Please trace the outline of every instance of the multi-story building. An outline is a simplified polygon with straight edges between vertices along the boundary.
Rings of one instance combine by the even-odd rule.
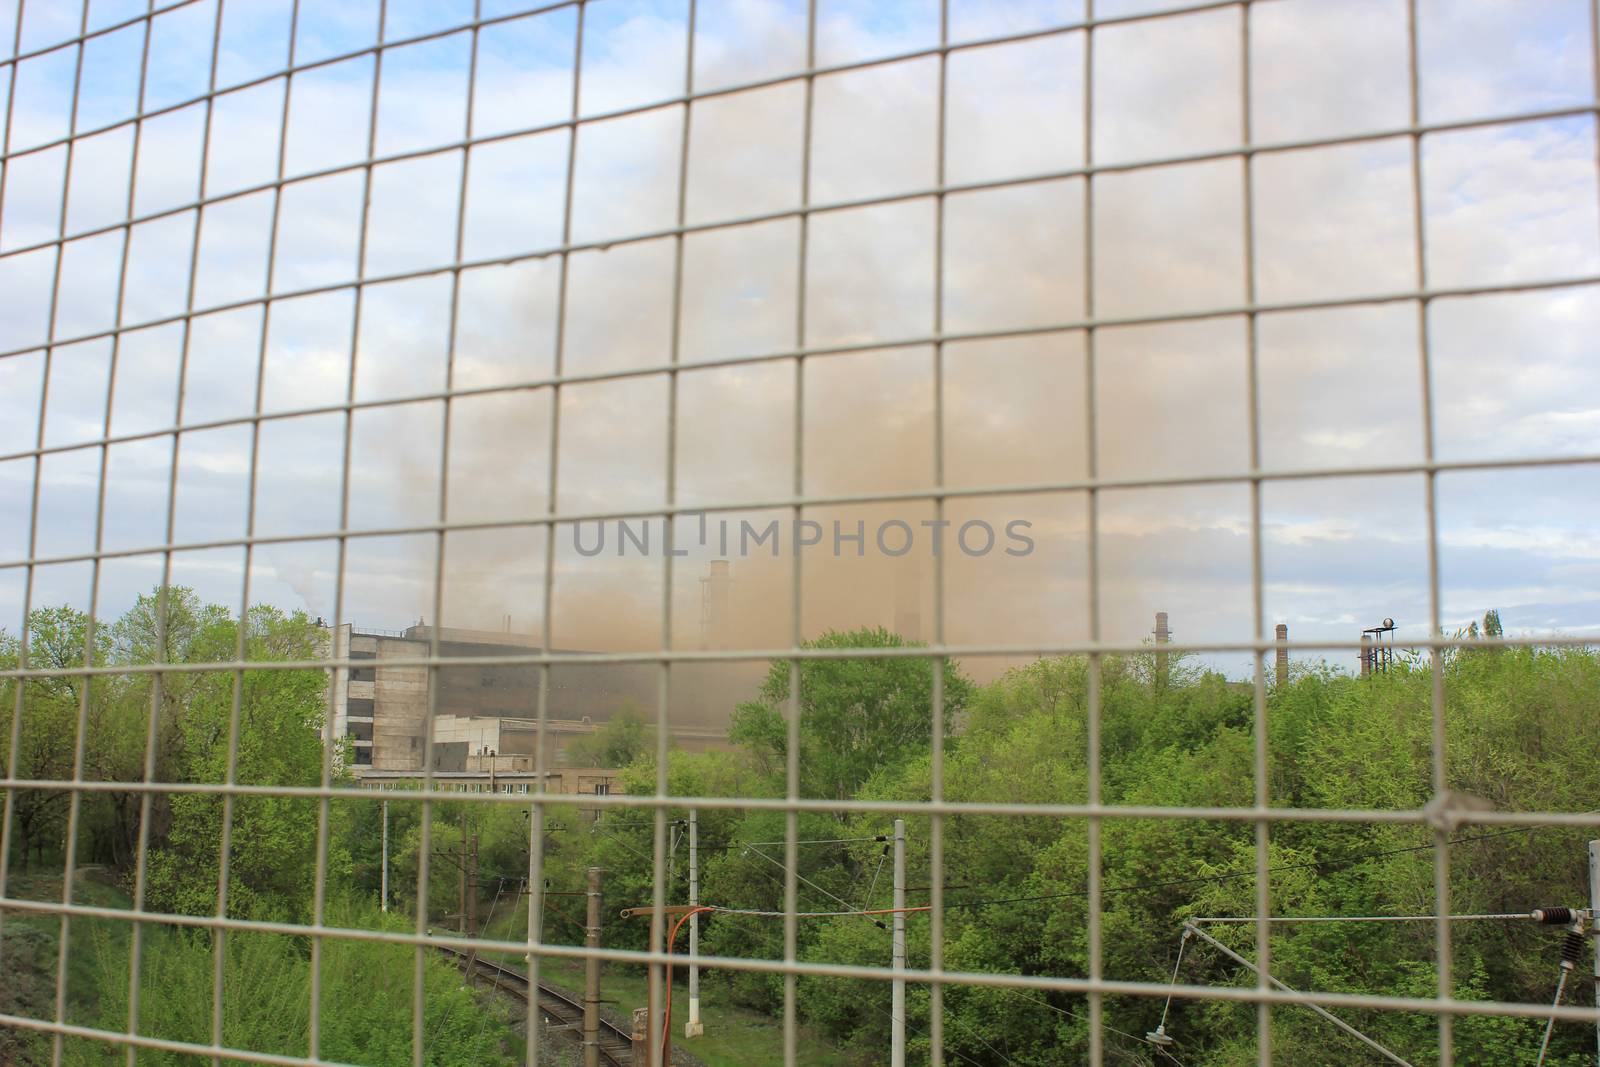
[[[426,659],[434,638],[433,627],[417,625],[400,632],[358,629],[347,623],[331,633],[332,656],[353,660],[351,669],[334,671],[331,732],[351,742],[355,773],[423,771],[429,718],[429,668],[397,661]],[[533,664],[457,664],[437,668],[437,704],[432,721],[435,771],[525,773],[536,770],[541,667]],[[562,768],[569,743],[597,731],[619,711],[631,708],[648,722],[656,718],[658,679],[654,663],[562,663],[551,667],[545,734],[549,768]],[[736,678],[725,672],[711,682],[690,676],[675,684],[669,727],[675,745],[693,750],[724,747],[728,711],[754,689],[743,671]],[[489,657],[538,647],[534,638],[519,634],[445,628],[438,632],[440,654],[447,658]]]

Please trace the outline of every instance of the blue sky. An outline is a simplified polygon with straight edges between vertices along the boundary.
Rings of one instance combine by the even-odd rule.
[[[196,200],[205,105],[192,102],[142,123],[138,167],[131,164],[141,24],[87,44],[77,129],[109,128],[66,149],[24,150],[66,135],[75,47],[19,64],[0,229],[0,457],[35,445],[54,250],[15,251],[56,237],[65,182],[68,237],[121,222],[136,180],[124,326],[184,310],[195,213],[145,218]],[[815,216],[810,227],[805,340],[866,350],[807,362],[804,491],[854,493],[932,488],[933,356],[927,347],[870,348],[933,331],[934,208],[928,197]],[[259,352],[264,412],[341,402],[353,376],[358,400],[414,396],[444,389],[452,287],[442,275],[368,286],[358,319],[351,288],[273,301],[208,313],[190,331],[183,423],[238,419],[253,411]],[[1429,315],[1437,455],[1448,460],[1594,453],[1600,437],[1600,293],[1580,288],[1436,301]],[[1429,282],[1464,286],[1592,276],[1600,265],[1593,120],[1583,116],[1429,135],[1423,149]],[[1423,458],[1415,307],[1398,305],[1263,315],[1258,346],[1263,467],[1339,469]],[[1600,631],[1600,470],[1578,467],[1442,474],[1438,489],[1443,614],[1448,628],[1497,607],[1513,632]],[[1347,639],[1387,614],[1417,635],[1428,619],[1424,482],[1411,475],[1268,484],[1263,494],[1265,609],[1299,638]],[[1254,169],[1257,291],[1263,301],[1297,301],[1414,286],[1409,141],[1397,139],[1259,157]],[[560,243],[568,137],[560,128],[474,147],[462,240],[467,260],[507,259],[461,274],[455,384],[472,388],[540,378],[553,370],[558,261],[525,257]],[[1232,474],[1248,467],[1247,350],[1242,318],[1103,330],[1097,340],[1096,454],[1105,477]],[[1165,609],[1183,640],[1242,640],[1251,634],[1248,494],[1242,485],[1110,492],[1101,497],[1103,634],[1137,641]],[[1240,163],[1226,159],[1096,178],[1096,313],[1137,316],[1244,303]],[[1253,135],[1269,143],[1402,127],[1409,121],[1402,2],[1275,0],[1252,7]],[[948,344],[944,409],[947,485],[1072,481],[1087,476],[1082,334]],[[1227,149],[1240,141],[1236,9],[1104,28],[1096,33],[1095,159],[1129,161]],[[952,195],[945,203],[944,322],[950,331],[1001,330],[1084,315],[1082,179]],[[1572,0],[1510,5],[1455,0],[1420,4],[1423,121],[1582,105],[1593,95],[1585,4]],[[1082,32],[951,54],[945,167],[952,182],[995,179],[1082,166]],[[952,514],[1034,522],[1042,550],[1028,561],[948,559],[947,637],[960,642],[1072,641],[1087,636],[1085,497],[1066,493],[951,503]],[[260,191],[206,207],[194,294],[197,309],[354,280],[363,177],[354,169],[285,187],[273,278],[264,273],[274,194]],[[888,196],[934,186],[938,61],[926,58],[817,79],[811,185],[816,202]],[[794,468],[792,365],[755,363],[681,374],[675,490],[685,502],[786,497]],[[799,227],[782,219],[686,238],[678,357],[686,364],[794,348]],[[802,90],[795,82],[695,103],[685,206],[691,223],[786,210],[798,203]],[[564,388],[558,508],[565,513],[660,504],[666,493],[667,377],[662,375]],[[662,239],[571,256],[563,365],[569,374],[665,364],[672,353],[674,243]],[[681,108],[583,126],[576,159],[573,237],[601,241],[669,228],[676,217]],[[542,389],[456,400],[446,514],[462,521],[542,514],[548,493],[550,398]],[[351,431],[350,529],[382,529],[437,517],[443,405],[429,401],[359,411]],[[557,123],[570,111],[574,11],[562,8],[482,30],[473,126],[480,137]],[[686,5],[595,0],[586,13],[582,113],[628,108],[682,92]],[[452,260],[462,157],[457,152],[393,161],[374,170],[367,275],[423,270]],[[338,529],[344,418],[317,414],[262,424],[255,522],[263,535]],[[659,642],[660,560],[580,559],[558,526],[558,643],[651,648]],[[470,34],[458,33],[386,52],[375,145],[383,157],[463,138]],[[538,626],[544,534],[533,528],[453,537],[445,562],[447,624]],[[374,60],[362,55],[294,76],[284,166],[290,178],[364,159]],[[713,0],[699,4],[695,81],[702,88],[783,75],[804,65],[804,5]],[[172,541],[183,546],[244,535],[251,435],[239,424],[184,434]],[[433,537],[353,539],[346,573],[345,615],[384,628],[433,615]],[[216,97],[206,189],[214,197],[273,180],[285,81],[278,78]],[[114,444],[107,452],[105,548],[156,548],[165,543],[170,437]],[[173,425],[182,328],[173,323],[123,333],[110,418],[114,436]],[[936,44],[937,4],[820,3],[818,62],[845,63]],[[103,337],[53,349],[43,442],[54,448],[103,436],[111,342]],[[39,558],[92,551],[101,450],[87,447],[46,455],[40,471]],[[204,0],[154,19],[146,111],[190,102],[205,91],[216,8]],[[59,343],[112,327],[123,236],[115,230],[68,243],[55,334]],[[806,571],[807,628],[892,621],[893,568],[818,558]],[[336,599],[334,541],[262,546],[252,561],[254,597],[327,615]],[[227,3],[217,66],[221,90],[276,73],[288,54],[288,3]],[[304,5],[295,47],[301,64],[370,46],[377,4]],[[787,641],[789,569],[739,562],[743,640],[756,647]],[[951,39],[977,40],[1080,18],[1076,5],[951,3]],[[0,458],[0,562],[26,559],[33,460]],[[239,600],[241,549],[176,552],[174,577],[227,604]],[[107,560],[100,603],[112,615],[160,578],[161,554]],[[430,33],[471,19],[471,4],[389,3],[385,40]],[[33,51],[78,32],[73,5],[31,5],[19,47]],[[89,566],[39,567],[34,601],[87,603]],[[672,595],[680,640],[693,640],[702,556],[677,567]],[[23,571],[0,568],[0,627],[16,630]],[[819,518],[923,516],[920,504],[817,510]],[[138,5],[92,3],[90,29],[135,16]],[[1158,6],[1099,2],[1105,16]]]

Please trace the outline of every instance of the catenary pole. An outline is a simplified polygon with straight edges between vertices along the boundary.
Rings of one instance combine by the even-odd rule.
[[[470,853],[467,870],[467,930],[472,932],[474,936],[481,936],[477,922],[477,907],[479,890],[478,863],[479,835],[475,833],[470,836]]]
[[[389,829],[388,802],[385,798],[381,803],[382,815],[381,848],[381,863],[380,886],[381,910],[387,913],[389,896],[388,887],[388,833]]]
[[[894,823],[893,846],[893,940],[892,959],[893,969],[897,976],[893,979],[891,1012],[892,1026],[891,1051],[891,1067],[904,1067],[906,1051],[906,991],[904,978],[900,976],[906,968],[906,933],[905,920],[906,894],[905,837],[904,821],[898,818]]]
[[[600,1067],[599,1025],[600,979],[601,962],[597,956],[591,954],[585,958],[585,980],[583,1030],[583,1067]],[[601,941],[600,913],[601,903],[601,867],[590,867],[587,872],[586,946],[591,949],[599,949]]]
[[[1592,916],[1591,922],[1600,921],[1600,840],[1591,840],[1588,845],[1590,884],[1590,904]],[[1594,957],[1594,974],[1596,1002],[1600,1004],[1600,943],[1593,943]],[[1597,1062],[1600,1062],[1600,1020],[1596,1021]]]
[[[691,961],[689,968],[689,1017],[685,1025],[685,1038],[691,1038],[702,1035],[704,1030],[700,1015],[698,952],[699,948],[699,914],[691,911],[689,939]],[[691,808],[688,814],[688,848],[689,904],[693,907],[699,906],[698,849],[698,834],[697,811]]]

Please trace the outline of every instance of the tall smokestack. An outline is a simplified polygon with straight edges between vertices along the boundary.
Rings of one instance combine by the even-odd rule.
[[[1365,678],[1371,673],[1373,660],[1372,636],[1363,633],[1361,640],[1362,644],[1360,651],[1360,675]]]
[[[1287,648],[1279,646],[1276,651],[1276,657],[1275,661],[1277,685],[1282,686],[1288,682],[1288,673],[1289,661]],[[1278,642],[1286,642],[1288,638],[1288,624],[1278,623],[1275,629],[1275,637]]]
[[[1155,641],[1158,646],[1169,644],[1171,636],[1168,613],[1163,611],[1156,613],[1155,634]],[[1159,683],[1166,684],[1168,661],[1166,652],[1157,651],[1156,656],[1156,665],[1157,679]]]
[[[900,561],[893,571],[893,631],[907,642],[918,642],[922,641],[921,616],[921,569],[916,560]]]
[[[702,578],[701,632],[702,646],[704,650],[720,649],[725,647],[732,579],[729,561],[724,559],[709,561],[706,576]]]

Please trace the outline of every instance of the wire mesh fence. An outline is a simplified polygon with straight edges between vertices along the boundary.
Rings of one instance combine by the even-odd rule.
[[[1594,638],[1592,325],[1600,276],[1600,16],[1592,3],[1495,12],[1419,1],[1341,5],[1282,0],[1029,6],[558,2],[339,6],[188,0],[125,10],[16,2],[0,146],[0,484],[7,722],[0,948],[22,968],[21,926],[49,923],[48,988],[0,1016],[42,1060],[88,1063],[107,1049],[259,1063],[367,1062],[380,1043],[325,1028],[358,944],[404,953],[402,1059],[482,1048],[439,984],[436,948],[524,960],[529,984],[577,959],[646,966],[652,1019],[661,1018],[681,896],[680,818],[771,817],[782,841],[721,842],[768,864],[780,907],[746,907],[709,879],[695,905],[782,925],[766,951],[694,955],[701,970],[769,982],[783,1063],[809,1062],[801,980],[908,981],[919,994],[912,1045],[931,1062],[1032,1063],[946,1010],[951,998],[1018,998],[1089,1063],[1171,1062],[1206,1053],[1156,1041],[1118,1013],[1238,1004],[1236,1054],[1274,1063],[1274,1025],[1312,1005],[1345,1018],[1425,1018],[1419,1061],[1455,1063],[1464,1017],[1600,1022],[1594,1008],[1466,988],[1456,951],[1459,852],[1496,835],[1600,826],[1600,815],[1552,790],[1463,796],[1445,675],[1466,650],[1587,650]],[[1361,628],[1399,601],[1403,669],[1426,684],[1425,794],[1279,796],[1277,762],[1299,742],[1273,727],[1290,675],[1267,655],[1369,662]],[[1287,879],[1404,853],[1428,864],[1405,920],[1433,928],[1422,977],[1404,989],[1286,986],[1275,974]],[[1180,800],[1105,780],[1127,670],[1158,689],[1186,655],[1241,680],[1237,791]],[[1069,785],[1042,791],[950,776],[973,705],[966,678],[1038,660],[1082,663],[1081,702],[1059,726]],[[839,787],[803,734],[804,685],[867,691],[873,671],[921,704],[925,768],[911,790],[872,789],[872,756]],[[547,936],[570,863],[561,838],[626,817],[646,927],[605,949]],[[1128,891],[1219,882],[1247,886],[1246,937],[1225,945],[1175,902],[1165,957],[1139,973],[1106,963],[1129,930],[1105,902]],[[1082,886],[979,892],[946,857],[970,835],[1071,827]],[[305,939],[304,982],[239,996],[281,995],[302,1046],[240,1032],[229,1002],[252,936]],[[875,908],[888,886],[818,884],[804,849],[843,846],[870,873],[884,839],[852,828],[908,817],[924,902]],[[1012,969],[974,948],[971,916],[1005,930],[1011,905],[1071,898],[1082,926],[1027,920],[1074,951]],[[1105,868],[1107,837],[1220,826],[1239,866]],[[806,942],[803,922],[915,914],[912,963],[899,972]],[[776,719],[735,718],[777,786],[676,773],[679,745],[726,738],[728,711],[757,694]],[[210,935],[191,1037],[174,1038],[140,1012],[175,974],[171,930]],[[641,723],[634,771],[581,776],[572,745],[624,705]],[[1463,604],[1522,585],[1551,610],[1515,632],[1465,633]],[[472,812],[519,840],[480,923]],[[1310,857],[1292,851],[1303,827],[1416,832]],[[356,916],[344,899],[381,832],[384,917]],[[82,970],[126,965],[126,1003],[78,1015]],[[1193,622],[1154,653],[1143,629],[1156,595],[1183,602]],[[1204,939],[1251,968],[1187,982],[1180,957]],[[888,606],[902,640],[818,640]],[[529,1064],[556,1058],[530,996],[521,1023]],[[82,887],[99,869],[117,872],[126,901]],[[1504,901],[1492,919],[1583,899]],[[1502,572],[1526,555],[1550,564],[1537,581]],[[1337,549],[1309,565],[1287,549],[1310,541]],[[1268,632],[1288,614],[1310,638]],[[1019,778],[1055,775],[1044,753]]]

